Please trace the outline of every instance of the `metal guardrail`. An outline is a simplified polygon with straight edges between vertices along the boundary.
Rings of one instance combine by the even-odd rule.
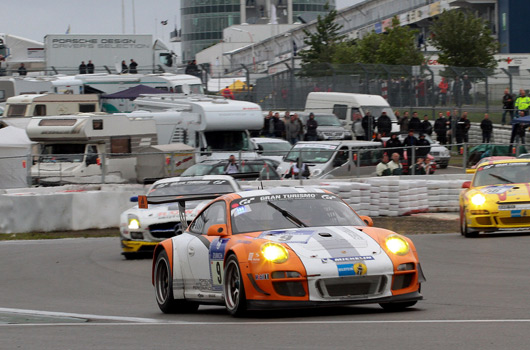
[[[52,185],[69,183],[74,184],[97,184],[114,183],[112,176],[116,174],[110,165],[112,160],[120,160],[133,159],[133,168],[137,167],[136,156],[162,156],[165,164],[159,164],[165,170],[165,177],[178,176],[183,170],[179,162],[186,157],[193,157],[204,152],[197,151],[193,152],[162,152],[127,154],[99,154],[95,162],[90,164],[98,168],[94,175],[79,176],[71,177],[66,169],[75,164],[86,164],[88,156],[84,154],[54,155],[45,155],[47,163],[38,162],[44,155],[29,154],[22,156],[12,156],[0,157],[0,169],[9,169],[13,173],[17,173],[19,177],[26,178],[28,184]],[[452,158],[458,157],[462,161],[452,161],[451,166],[461,168],[463,173],[474,162],[487,155],[504,155],[517,156],[527,151],[523,144],[511,144],[456,143],[444,145],[450,152]],[[369,175],[374,175],[376,165],[380,162],[382,154],[389,151],[389,148],[374,147],[369,149],[360,149],[350,150],[347,157],[347,162],[332,168],[334,170],[343,166],[354,164],[355,168],[350,177],[355,178],[367,176],[363,170],[373,168]],[[416,158],[419,147],[415,146],[402,146],[401,150],[406,150],[410,174],[414,174],[414,162],[409,161]],[[268,154],[251,157],[252,152],[237,151],[233,153],[239,164],[252,159],[267,159]],[[340,149],[321,151],[324,156],[329,155],[328,159],[335,159]],[[44,173],[45,165],[58,164],[54,173]],[[267,165],[260,175],[262,179],[271,179]],[[74,162],[60,162],[60,158],[65,156],[78,159]],[[475,146],[482,146],[490,149],[489,153],[484,154]],[[300,155],[301,161],[310,163],[305,156],[302,148]],[[131,178],[120,183],[138,183],[136,179]],[[317,176],[323,178],[332,172],[328,171]],[[285,170],[278,175],[284,178]]]

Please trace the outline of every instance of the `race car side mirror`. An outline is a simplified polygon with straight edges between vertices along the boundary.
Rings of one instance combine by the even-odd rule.
[[[466,181],[462,183],[462,188],[470,188],[471,184],[471,181]]]
[[[373,225],[373,220],[368,216],[360,216],[360,218],[368,225],[366,226],[372,227]]]
[[[209,227],[207,233],[208,236],[217,236],[221,237],[229,235],[228,234],[227,225],[225,224],[216,224]]]

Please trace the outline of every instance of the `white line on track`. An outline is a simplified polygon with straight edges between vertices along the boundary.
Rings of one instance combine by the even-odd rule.
[[[107,320],[111,321],[132,322],[145,324],[160,323],[165,321],[156,319],[131,317],[113,316],[98,315],[57,312],[34,310],[21,309],[7,308],[0,308],[0,313],[7,313],[12,314],[23,315],[55,317],[59,318],[62,317],[76,318],[83,319],[88,319]]]
[[[102,326],[106,327],[113,326],[147,326],[190,325],[194,326],[198,325],[202,326],[207,325],[217,326],[236,325],[254,325],[258,326],[271,325],[290,325],[319,324],[323,325],[328,324],[364,324],[368,325],[375,324],[482,324],[505,323],[530,323],[530,319],[480,319],[458,320],[454,319],[442,320],[380,320],[376,321],[358,320],[316,321],[252,321],[204,322],[184,321],[180,320],[176,321],[146,318],[111,316],[84,314],[53,312],[18,309],[0,308],[0,312],[17,314],[34,315],[56,317],[71,317],[100,320],[99,322],[76,323],[65,323],[61,322],[53,323],[0,324],[0,327],[25,327],[30,326],[34,327],[65,326],[71,327],[88,326]],[[101,320],[112,321],[122,321],[120,322],[101,322]]]

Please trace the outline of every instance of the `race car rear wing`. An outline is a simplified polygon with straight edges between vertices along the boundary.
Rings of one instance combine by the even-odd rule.
[[[233,193],[231,192],[221,192],[223,193],[207,194],[192,195],[174,196],[154,196],[138,195],[138,207],[141,209],[148,209],[148,204],[153,204],[178,203],[179,209],[179,216],[182,223],[186,223],[185,210],[185,203],[190,201],[205,200],[212,200],[226,194]]]

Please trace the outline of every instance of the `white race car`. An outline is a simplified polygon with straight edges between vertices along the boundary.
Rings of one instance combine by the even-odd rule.
[[[136,257],[139,253],[152,252],[157,243],[167,238],[174,236],[184,230],[197,214],[210,200],[189,202],[186,206],[186,225],[182,226],[177,202],[150,205],[148,210],[140,209],[136,206],[123,212],[120,216],[120,236],[123,256],[128,259]],[[240,191],[239,185],[231,176],[221,175],[203,175],[205,176],[167,178],[155,182],[148,191],[147,198],[156,202],[158,200],[167,202],[173,197],[195,195],[225,194]],[[132,197],[130,201],[137,202],[139,197]]]

